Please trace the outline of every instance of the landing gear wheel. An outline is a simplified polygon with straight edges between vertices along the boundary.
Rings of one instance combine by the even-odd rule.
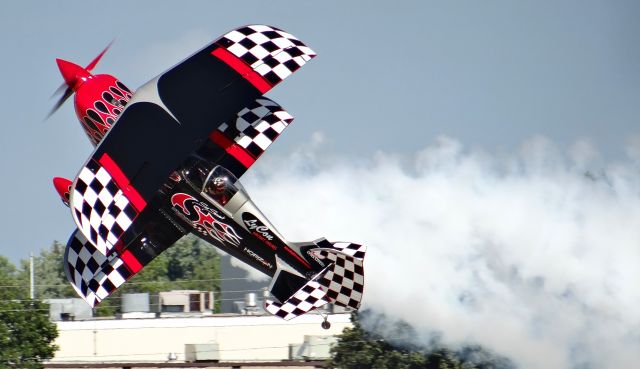
[[[326,317],[325,320],[321,323],[321,327],[326,330],[330,329],[331,325],[331,323],[326,320]]]

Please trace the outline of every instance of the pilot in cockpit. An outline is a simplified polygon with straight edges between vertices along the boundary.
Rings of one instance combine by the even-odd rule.
[[[223,206],[229,201],[230,197],[230,190],[228,180],[229,179],[223,176],[218,176],[209,182],[206,188],[206,191],[209,196]]]

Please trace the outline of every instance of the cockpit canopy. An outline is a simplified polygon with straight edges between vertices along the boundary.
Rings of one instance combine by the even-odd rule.
[[[241,192],[248,198],[245,189],[236,177],[232,173],[222,166],[218,165],[210,169],[211,165],[207,162],[202,160],[197,160],[183,171],[183,176],[194,188],[199,190],[201,194],[223,206],[237,193]]]

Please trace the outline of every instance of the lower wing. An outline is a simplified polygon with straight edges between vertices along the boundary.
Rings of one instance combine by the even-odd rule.
[[[76,292],[92,307],[96,306],[139,272],[154,259],[183,236],[184,232],[171,224],[160,215],[151,221],[152,226],[147,228],[154,231],[144,231],[130,243],[126,249],[120,252],[114,252],[107,256],[85,237],[80,230],[76,229],[71,236],[66,246],[64,258],[64,268],[68,280]]]

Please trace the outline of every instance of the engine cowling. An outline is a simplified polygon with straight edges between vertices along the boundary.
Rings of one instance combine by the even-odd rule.
[[[131,91],[121,82],[111,75],[103,74],[93,76],[82,84],[75,93],[74,103],[77,116],[81,123],[85,132],[94,145],[97,145],[111,127],[126,105],[132,96]]]
[[[93,75],[90,71],[104,52],[86,68],[82,67],[71,62],[60,59],[55,60],[67,86],[67,91],[61,103],[72,93],[74,93],[74,103],[77,116],[81,123],[85,132],[94,146],[101,140],[121,113],[132,96],[131,90],[125,85],[113,76],[106,74]]]

